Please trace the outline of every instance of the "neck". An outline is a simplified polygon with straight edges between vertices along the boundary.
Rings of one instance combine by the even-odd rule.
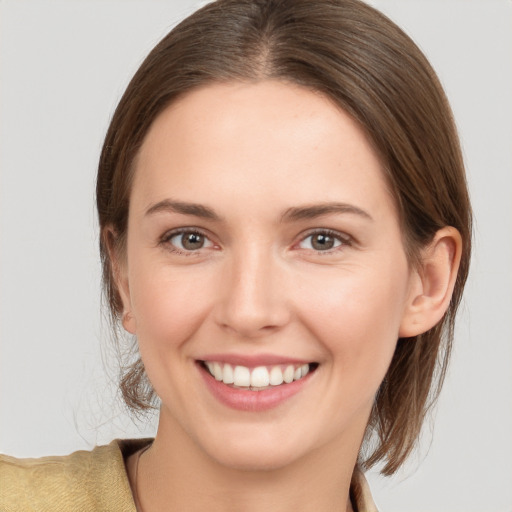
[[[220,463],[201,450],[179,426],[161,418],[158,433],[152,446],[142,456],[139,463],[138,486],[139,501],[143,512],[186,510],[190,512],[226,512],[233,511],[254,512],[263,510],[267,512],[332,511],[352,511],[349,498],[350,481],[355,464],[359,445],[347,449],[341,442],[320,447],[306,456],[281,467],[245,469],[229,467]]]

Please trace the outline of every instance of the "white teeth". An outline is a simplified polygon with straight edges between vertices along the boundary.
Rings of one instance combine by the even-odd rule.
[[[285,383],[290,383],[293,381],[294,375],[294,367],[291,365],[290,365],[286,367],[286,368],[283,375],[283,379]]]
[[[278,366],[273,366],[271,370],[269,378],[269,383],[274,386],[282,384],[284,380],[283,373],[280,367]]]
[[[242,387],[249,387],[251,382],[251,374],[249,368],[242,366],[236,366],[234,370],[234,385]]]
[[[251,387],[265,387],[269,385],[270,380],[269,373],[266,367],[257,367],[252,370],[251,375]]]
[[[234,375],[232,366],[228,364],[225,364],[223,370],[223,379],[222,379],[225,384],[233,384],[234,382]]]
[[[221,365],[215,361],[213,370],[214,370],[213,374],[216,380],[221,381],[223,380],[223,373]]]
[[[264,389],[270,386],[277,386],[284,383],[288,384],[304,377],[309,373],[310,369],[309,364],[304,364],[300,366],[289,365],[285,366],[279,365],[267,367],[263,366],[256,367],[252,369],[244,366],[235,366],[234,368],[229,364],[224,364],[217,362],[208,362],[204,362],[209,371],[216,380],[224,382],[224,384],[232,384],[237,387],[244,387],[253,389],[258,388]]]

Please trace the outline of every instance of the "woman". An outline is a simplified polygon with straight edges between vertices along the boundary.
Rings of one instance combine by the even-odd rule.
[[[62,503],[64,507],[153,510],[250,510],[262,506],[277,510],[375,510],[359,468],[384,461],[383,474],[393,474],[412,450],[425,414],[441,384],[449,354],[455,314],[467,274],[470,248],[471,218],[460,149],[447,102],[433,71],[415,45],[391,22],[361,2],[347,1],[221,1],[208,5],[180,24],[152,51],[131,82],[116,111],[105,140],[98,172],[97,195],[105,287],[113,318],[137,338],[140,355],[120,382],[127,404],[136,410],[150,407],[156,395],[160,400],[160,423],[155,440],[138,443],[122,442],[47,464],[6,460],[2,469],[7,476],[9,499]]]

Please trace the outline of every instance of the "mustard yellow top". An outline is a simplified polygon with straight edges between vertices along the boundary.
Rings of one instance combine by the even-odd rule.
[[[126,457],[150,443],[151,439],[142,440],[116,440],[105,446],[99,446],[90,451],[78,451],[66,456],[52,456],[33,459],[18,459],[10,456],[0,455],[0,512],[118,512],[137,512],[131,491],[124,461]],[[364,476],[357,468],[351,482],[351,496],[355,512],[377,512]]]

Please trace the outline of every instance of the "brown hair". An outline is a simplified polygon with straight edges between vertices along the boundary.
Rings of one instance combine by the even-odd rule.
[[[134,76],[116,110],[106,136],[100,159],[97,182],[97,204],[101,231],[100,248],[103,267],[103,282],[114,325],[118,325],[123,310],[107,248],[113,243],[122,254],[126,234],[130,193],[137,153],[149,128],[159,114],[178,97],[199,86],[222,81],[253,81],[272,79],[295,83],[324,94],[359,122],[379,154],[399,211],[405,245],[410,261],[417,265],[419,250],[431,241],[436,231],[445,226],[453,226],[460,232],[463,242],[462,258],[450,306],[442,322],[424,334],[408,339],[399,339],[390,367],[376,397],[366,435],[366,467],[384,460],[383,474],[393,474],[413,449],[426,413],[436,399],[445,375],[451,347],[455,317],[468,271],[471,239],[471,213],[460,147],[450,108],[437,77],[425,57],[409,37],[384,15],[358,0],[219,0],[205,6],[178,25],[153,49]],[[123,370],[121,387],[125,401],[131,408],[140,410],[151,406],[154,393],[145,376],[143,364],[136,354],[136,361]],[[368,447],[370,438],[377,439],[371,451]]]

